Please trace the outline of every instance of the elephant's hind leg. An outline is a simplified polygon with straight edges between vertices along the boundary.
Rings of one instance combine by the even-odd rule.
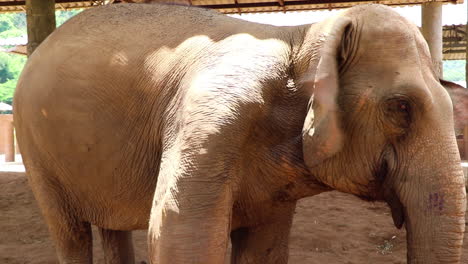
[[[49,229],[55,241],[56,249],[60,264],[92,264],[92,236],[91,225],[86,222],[80,222],[75,220],[69,221],[65,219],[61,226],[49,226]]]
[[[99,232],[101,237],[102,245],[104,252],[105,264],[134,264],[134,254],[132,240],[132,235],[131,231],[121,231],[99,228]]]
[[[69,211],[70,209],[59,195],[54,195],[54,193],[48,193],[40,191],[40,187],[34,185],[33,189],[38,203],[48,227],[50,235],[54,243],[59,261],[60,264],[92,264],[92,236],[91,225],[78,219],[73,213]]]
[[[52,177],[46,172],[37,168],[27,170],[29,175],[28,180],[35,197],[49,230],[49,233],[54,243],[56,251],[60,264],[92,264],[92,233],[90,224],[79,219],[79,218],[68,202],[70,198],[64,191],[62,186]]]

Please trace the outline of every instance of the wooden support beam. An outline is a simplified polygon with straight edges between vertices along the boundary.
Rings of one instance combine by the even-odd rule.
[[[458,48],[459,50],[464,51],[464,49],[466,45],[466,44],[459,43],[455,43],[453,44],[451,43],[444,46],[444,54],[446,49],[454,49]]]
[[[284,0],[278,0],[278,1],[280,5],[283,9],[283,13],[286,13],[286,8],[284,2]]]
[[[444,54],[458,54],[463,53],[464,50],[462,49],[455,49],[455,46],[453,49],[445,50],[444,49]]]
[[[447,42],[449,41],[458,42],[462,42],[464,40],[464,36],[461,36],[457,37],[445,37],[444,36],[443,41]]]
[[[0,115],[0,141],[1,139],[0,145],[4,149],[0,149],[0,154],[3,153],[5,154],[5,162],[13,162],[15,159],[15,150],[14,135],[13,118],[11,114],[3,114],[5,115]]]
[[[428,44],[436,73],[437,73],[441,79],[443,75],[442,52],[442,29],[442,3],[436,2],[431,2],[422,4],[422,28],[421,28],[423,36],[424,36]]]
[[[237,7],[238,14],[241,15],[242,13],[240,7]],[[236,0],[234,0],[235,5],[239,5],[238,1]]]
[[[13,0],[11,1],[0,1],[0,7],[3,6],[22,6],[26,5],[26,2],[30,0],[25,1],[23,0]],[[83,0],[57,0],[55,1],[57,4],[64,3],[75,3],[86,2]],[[113,0],[113,2],[121,2],[118,0]],[[96,2],[96,6],[97,5],[100,3]],[[48,1],[50,0],[44,0],[44,2]]]
[[[32,53],[47,36],[56,28],[55,11],[55,0],[27,0],[26,4],[27,26],[28,40],[27,49],[28,55],[29,57]]]
[[[5,162],[14,162],[15,160],[15,150],[14,131],[13,122],[11,121],[6,124],[5,131],[5,138],[6,142],[5,147]]]

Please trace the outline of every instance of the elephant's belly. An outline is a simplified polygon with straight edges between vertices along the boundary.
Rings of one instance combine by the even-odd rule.
[[[79,219],[104,228],[119,230],[143,229],[147,227],[154,192],[156,184],[160,157],[159,134],[146,128],[148,124],[138,119],[151,120],[149,112],[142,112],[137,119],[135,113],[127,115],[119,111],[115,111],[107,104],[100,104],[97,98],[82,96],[88,94],[81,91],[88,89],[75,83],[68,83],[67,90],[54,89],[56,100],[46,97],[40,99],[44,102],[24,111],[23,116],[27,116],[30,120],[39,120],[35,123],[25,121],[22,135],[25,158],[38,166],[45,168],[47,172],[33,177],[50,178],[61,186],[58,196],[72,215],[76,215]],[[106,97],[105,102],[115,102]],[[89,84],[93,88],[105,89]],[[46,109],[41,109],[41,105],[47,105]],[[153,127],[159,127],[156,122]]]
[[[149,224],[149,219],[151,207],[147,206],[145,207],[140,204],[135,203],[135,204],[128,206],[127,204],[122,206],[100,207],[101,204],[97,205],[96,208],[87,211],[86,215],[83,216],[84,220],[96,226],[108,229],[115,230],[128,230],[147,229]],[[151,204],[151,199],[149,199],[149,204]]]
[[[70,160],[69,168],[70,175],[66,176],[61,175],[60,178],[69,178],[60,180],[66,192],[62,197],[74,197],[68,201],[82,220],[103,228],[118,230],[146,229],[147,227],[157,180],[157,172],[155,168],[159,164],[154,164],[150,161],[141,161],[135,164],[131,158],[136,156],[133,152],[120,155],[104,155],[104,151],[95,148],[86,159],[84,155],[76,155],[76,161]],[[92,155],[93,151],[103,155]],[[68,159],[60,159],[59,163],[64,162]],[[86,164],[78,167],[77,164]]]
[[[131,183],[126,179],[119,182],[115,181],[111,181],[107,184],[96,184],[85,189],[80,188],[77,203],[74,201],[74,207],[78,207],[82,220],[103,228],[115,230],[125,230],[146,229],[148,226],[148,222],[152,204],[155,187],[155,182],[149,181],[141,181],[141,183],[135,182]]]

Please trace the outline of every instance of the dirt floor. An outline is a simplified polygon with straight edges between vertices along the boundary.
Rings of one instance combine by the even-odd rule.
[[[406,250],[405,231],[396,229],[393,225],[389,211],[384,204],[364,202],[352,196],[334,192],[330,192],[301,201],[297,208],[292,233],[290,247],[290,264],[332,264],[336,263],[351,264],[406,263]],[[56,263],[54,250],[47,233],[47,229],[42,219],[28,186],[23,172],[0,172],[0,264],[23,264]],[[135,247],[138,263],[146,260],[145,231],[134,232]],[[103,263],[102,254],[96,238],[94,250],[97,263]],[[461,263],[468,263],[468,241],[464,242],[464,255]]]

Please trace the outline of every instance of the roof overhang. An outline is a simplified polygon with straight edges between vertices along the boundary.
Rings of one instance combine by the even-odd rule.
[[[463,0],[376,0],[372,1],[366,0],[186,0],[190,5],[205,8],[215,9],[223,13],[229,14],[238,13],[236,14],[248,13],[271,12],[280,12],[295,11],[314,10],[333,9],[350,7],[355,5],[367,3],[376,3],[394,6],[398,6],[417,5],[429,2],[456,3],[463,3]],[[57,10],[63,10],[81,8],[88,8],[113,3],[113,4],[124,2],[121,0],[96,0],[92,1],[80,0],[55,0]],[[0,0],[0,13],[11,12],[25,12],[25,0]]]

